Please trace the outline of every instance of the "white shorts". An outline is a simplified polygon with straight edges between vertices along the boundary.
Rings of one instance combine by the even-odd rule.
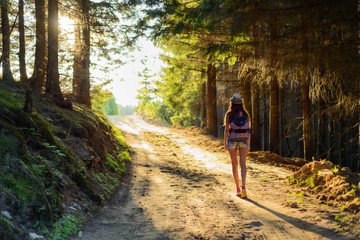
[[[246,148],[250,147],[249,146],[247,139],[246,141],[240,141],[232,140],[228,139],[227,144],[228,149]]]

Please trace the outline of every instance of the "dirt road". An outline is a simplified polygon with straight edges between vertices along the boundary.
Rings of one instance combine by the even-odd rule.
[[[314,199],[287,186],[285,177],[291,174],[291,170],[260,163],[248,157],[248,178],[247,183],[248,199],[241,199],[235,196],[235,188],[231,172],[230,158],[220,142],[208,136],[199,134],[199,130],[194,128],[180,129],[150,124],[135,116],[115,117],[110,120],[124,132],[127,141],[135,153],[131,165],[119,191],[107,206],[83,228],[81,239],[90,240],[149,239],[302,239],[355,239],[355,234],[340,227],[334,216],[338,210],[318,203]],[[285,204],[290,201],[298,201],[298,208],[291,208]]]

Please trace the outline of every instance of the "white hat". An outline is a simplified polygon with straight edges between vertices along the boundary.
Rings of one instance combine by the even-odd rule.
[[[230,99],[231,102],[235,104],[238,104],[243,103],[244,100],[241,97],[240,93],[235,93]]]

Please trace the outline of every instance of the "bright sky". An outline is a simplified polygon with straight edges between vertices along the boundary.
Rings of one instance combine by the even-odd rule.
[[[160,50],[153,45],[151,41],[143,39],[138,43],[141,49],[136,51],[132,53],[135,57],[136,60],[119,67],[113,75],[118,76],[107,88],[112,91],[116,99],[116,102],[121,105],[137,105],[139,101],[135,98],[138,94],[137,90],[142,87],[140,83],[141,79],[138,75],[140,73],[146,68],[152,71],[150,72],[159,74],[161,71],[161,67],[163,63],[159,58]],[[142,64],[140,60],[143,60],[147,58],[146,65]]]
[[[155,47],[152,42],[146,39],[142,38],[138,44],[139,50],[136,50],[130,54],[134,55],[135,61],[130,61],[126,64],[118,67],[115,72],[106,73],[95,70],[91,74],[96,78],[102,78],[105,74],[106,78],[113,79],[112,83],[105,87],[105,89],[109,89],[113,93],[117,103],[121,105],[137,105],[139,101],[135,98],[138,94],[137,90],[142,87],[140,84],[141,78],[137,75],[140,73],[146,68],[150,70],[152,74],[159,74],[161,70],[163,63],[159,58],[159,55],[161,50]],[[71,32],[73,31],[73,21],[66,17],[61,17],[60,22],[61,28],[66,31]],[[140,61],[146,59],[146,66]],[[120,60],[125,61],[125,58]]]

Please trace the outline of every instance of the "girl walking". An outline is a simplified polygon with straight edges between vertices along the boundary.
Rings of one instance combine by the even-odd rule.
[[[236,186],[236,195],[242,198],[246,198],[247,196],[245,184],[246,184],[246,158],[248,153],[250,149],[250,134],[251,122],[250,117],[244,106],[243,101],[240,94],[236,92],[230,100],[230,105],[224,119],[225,129],[224,139],[225,149],[229,151],[230,156],[232,164],[232,171]],[[240,190],[239,178],[239,174],[238,167],[240,161],[241,175],[241,181],[242,185]],[[239,162],[238,159],[238,155],[239,157]]]

